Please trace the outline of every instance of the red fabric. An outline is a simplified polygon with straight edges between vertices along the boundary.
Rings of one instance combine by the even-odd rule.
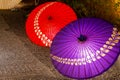
[[[46,3],[41,5],[35,8],[29,15],[26,21],[26,31],[27,35],[32,42],[38,45],[44,46],[45,45],[41,42],[40,38],[39,40],[35,32],[34,31],[34,20],[35,16],[40,9],[49,3],[49,2]]]
[[[69,6],[65,4],[60,2],[57,2],[53,4],[46,8],[41,14],[38,20],[39,20],[39,25],[42,32],[44,34],[51,40],[55,37],[56,33],[60,31],[60,29],[64,27],[66,25],[72,21],[76,20],[77,18],[77,17],[73,10]],[[43,46],[45,46],[41,40],[37,37],[35,32],[34,31],[34,18],[38,11],[44,7],[45,6],[51,3],[52,2],[48,2],[46,3],[41,5],[34,9],[30,14],[26,22],[26,30],[27,34],[31,41],[38,45]]]

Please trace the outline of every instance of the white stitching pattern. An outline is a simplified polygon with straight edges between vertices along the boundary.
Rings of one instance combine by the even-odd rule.
[[[52,59],[60,63],[72,65],[85,65],[87,63],[92,63],[92,61],[96,61],[96,60],[101,58],[102,57],[106,56],[106,55],[113,47],[113,45],[114,47],[116,43],[117,44],[119,42],[120,38],[120,32],[118,32],[117,28],[113,28],[113,31],[111,37],[107,40],[109,41],[105,41],[107,42],[102,46],[104,47],[99,48],[101,49],[96,51],[96,55],[87,56],[87,58],[75,59],[63,58],[56,56],[52,54],[50,55]]]
[[[48,7],[54,4],[55,3],[57,2],[52,2],[50,3],[42,8],[42,9],[39,10],[34,19],[34,30],[39,40],[40,39],[43,43],[44,44],[46,45],[44,46],[49,46],[50,48],[52,41],[41,31],[38,21],[39,23],[38,19],[42,12]]]

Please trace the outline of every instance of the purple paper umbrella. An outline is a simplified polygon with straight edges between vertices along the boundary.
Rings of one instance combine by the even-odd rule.
[[[96,18],[81,18],[83,19],[79,19],[69,24],[65,27],[59,32],[58,33],[53,40],[51,47],[51,56],[52,62],[55,67],[62,75],[72,78],[79,79],[83,79],[95,77],[95,76],[99,75],[109,69],[117,59],[119,54],[120,42],[119,43],[120,37],[120,32],[118,32],[117,28],[113,27],[113,25],[104,20]]]

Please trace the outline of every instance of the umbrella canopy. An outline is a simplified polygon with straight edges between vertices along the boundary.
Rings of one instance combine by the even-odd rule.
[[[120,32],[118,32],[117,28],[113,27],[113,25],[101,19],[95,18],[82,18],[71,23],[64,28],[59,32],[57,34],[53,40],[51,47],[51,56],[52,62],[56,69],[62,74],[69,77],[79,79],[89,78],[94,77],[104,72],[113,65],[113,64],[116,60],[119,54],[120,42],[119,44],[120,36]]]
[[[14,8],[17,4],[21,2],[23,0],[0,0],[0,9],[9,9]]]
[[[27,34],[31,41],[38,45],[43,46],[50,46],[52,42],[52,40],[56,34],[56,33],[60,31],[61,27],[62,28],[69,23],[77,19],[77,17],[73,10],[67,5],[63,3],[59,2],[49,2],[45,3],[39,6],[32,11],[29,16],[26,22],[26,30]]]

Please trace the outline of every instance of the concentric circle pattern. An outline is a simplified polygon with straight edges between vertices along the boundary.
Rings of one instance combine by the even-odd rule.
[[[69,23],[77,19],[76,15],[72,9],[67,5],[63,3],[59,2],[48,2],[46,3],[45,3],[39,6],[32,11],[27,20],[26,25],[26,31],[28,36],[31,40],[33,42],[38,45],[43,46],[50,46],[52,42],[52,40],[56,34],[56,33],[60,31],[61,27],[62,28]]]
[[[104,20],[96,18],[81,18],[83,19],[79,19],[71,23],[64,28],[59,32],[58,33],[53,40],[51,47],[51,57],[53,64],[58,71],[62,74],[69,77],[79,79],[89,78],[94,77],[104,72],[109,68],[112,66],[112,65],[116,60],[119,54],[120,42],[119,43],[120,37],[120,32],[118,32],[117,28],[113,27],[113,25]]]

